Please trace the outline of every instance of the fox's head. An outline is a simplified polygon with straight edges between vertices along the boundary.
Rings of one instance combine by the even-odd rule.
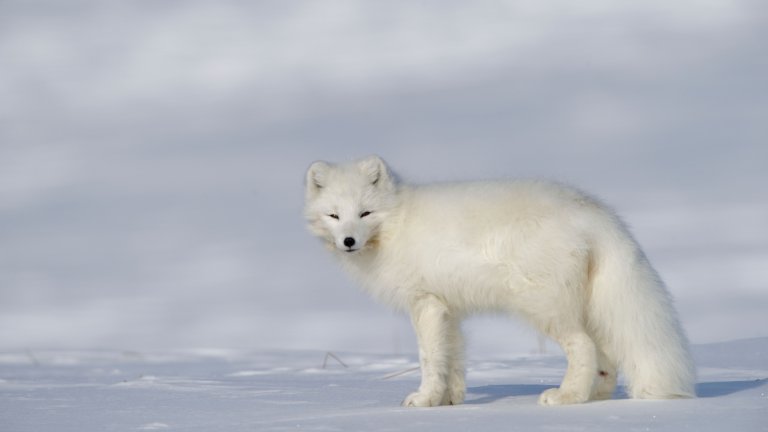
[[[310,231],[336,250],[348,253],[353,253],[375,246],[379,237],[381,225],[396,203],[396,184],[384,161],[376,155],[350,164],[336,165],[320,161],[312,164],[306,173],[306,192],[305,215]]]

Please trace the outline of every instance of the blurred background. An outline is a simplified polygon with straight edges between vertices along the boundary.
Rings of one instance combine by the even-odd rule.
[[[611,1],[522,0],[470,2],[448,1],[166,1],[4,0],[0,2],[0,350],[55,348],[174,349],[178,348],[307,349],[415,353],[408,321],[362,294],[304,227],[302,213],[304,171],[313,160],[346,161],[375,153],[383,156],[403,179],[414,182],[494,178],[540,177],[569,182],[605,199],[623,215],[672,291],[691,340],[698,343],[768,335],[768,48],[768,2],[751,0]],[[493,316],[468,322],[470,355],[537,351],[537,335],[518,321]]]

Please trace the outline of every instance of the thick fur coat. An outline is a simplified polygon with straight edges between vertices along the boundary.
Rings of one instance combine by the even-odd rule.
[[[569,363],[561,386],[544,391],[538,401],[545,405],[573,404],[612,397],[619,369],[626,376],[628,394],[635,398],[671,398],[694,397],[695,372],[687,341],[676,315],[669,293],[635,241],[618,217],[595,199],[573,189],[552,183],[533,181],[476,182],[414,186],[396,183],[382,159],[374,157],[348,164],[314,163],[306,173],[306,217],[310,231],[324,241],[347,269],[374,297],[410,315],[418,339],[422,380],[419,389],[404,400],[405,406],[432,406],[463,403],[465,393],[464,352],[460,323],[467,315],[487,311],[517,314],[561,346]]]

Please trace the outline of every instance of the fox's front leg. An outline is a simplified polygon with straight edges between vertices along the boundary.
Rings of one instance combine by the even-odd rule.
[[[418,341],[422,381],[418,391],[411,394],[404,400],[403,405],[416,407],[437,406],[451,401],[448,395],[448,381],[451,374],[452,352],[451,345],[452,327],[456,321],[451,317],[450,312],[445,303],[435,296],[430,294],[426,294],[415,299],[411,306],[411,317]]]
[[[449,369],[447,384],[448,386],[441,405],[455,405],[462,404],[464,400],[466,387],[465,382],[464,353],[464,344],[460,319],[449,314],[447,325],[448,334],[447,334]]]

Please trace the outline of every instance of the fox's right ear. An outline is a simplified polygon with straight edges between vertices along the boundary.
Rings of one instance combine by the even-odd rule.
[[[324,186],[328,170],[330,167],[328,163],[321,161],[317,161],[312,164],[307,171],[306,176],[306,181],[305,185],[306,191],[306,196],[309,198],[315,197]]]

